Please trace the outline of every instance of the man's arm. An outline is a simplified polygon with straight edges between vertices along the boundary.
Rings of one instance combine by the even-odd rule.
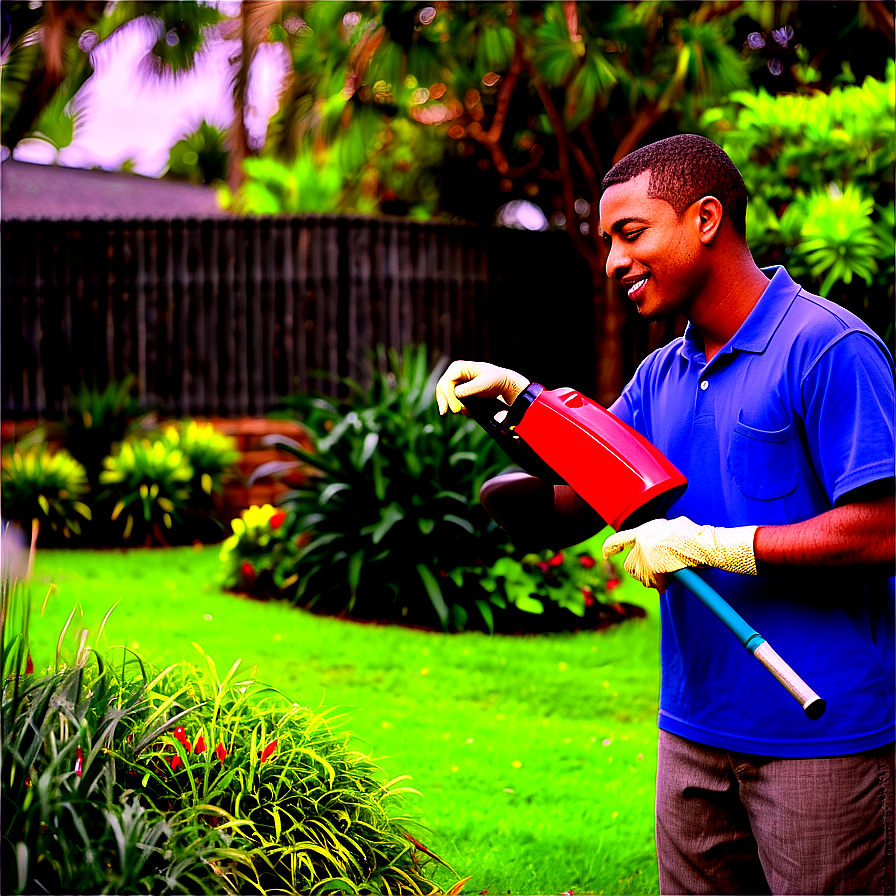
[[[555,550],[580,543],[602,529],[605,524],[599,515],[567,485],[551,485],[538,478],[523,472],[501,474],[485,482],[480,491],[480,498],[483,506],[489,514],[511,538],[516,546],[525,551],[536,551],[548,548]]]
[[[733,572],[779,577],[788,576],[804,584],[817,575],[824,574],[826,578],[843,573],[879,576],[893,574],[896,551],[894,544],[894,497],[890,495],[844,504],[803,522],[776,526],[749,526],[730,528],[699,525],[684,517],[668,520],[655,520],[631,530],[621,532],[608,538],[603,547],[604,556],[608,557],[628,547],[632,549],[625,563],[626,570],[644,584],[661,592],[666,589],[672,572],[687,567],[713,567]]]
[[[842,505],[804,522],[777,526],[761,526],[756,529],[753,545],[758,574],[770,576],[778,575],[783,568],[806,567],[859,567],[893,571],[896,553],[896,502],[892,494],[880,498]]]

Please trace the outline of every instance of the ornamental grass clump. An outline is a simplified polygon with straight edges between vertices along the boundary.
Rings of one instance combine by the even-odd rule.
[[[8,579],[3,586],[2,807],[2,893],[183,893],[438,892],[425,869],[437,858],[408,833],[395,801],[409,791],[399,779],[383,783],[380,769],[367,757],[349,748],[349,735],[336,731],[326,719],[251,678],[237,678],[239,660],[221,680],[208,656],[200,667],[179,662],[157,673],[137,655],[125,650],[114,659],[86,646],[87,632],[82,632],[76,658],[67,665],[58,652],[53,667],[40,672],[28,649],[28,609]]]

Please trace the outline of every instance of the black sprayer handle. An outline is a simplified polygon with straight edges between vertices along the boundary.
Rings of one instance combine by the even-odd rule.
[[[550,484],[568,484],[529,447],[504,424],[504,419],[510,410],[509,406],[496,398],[487,398],[479,396],[468,396],[461,399],[471,418],[485,430],[509,456],[514,463],[521,467],[529,474],[537,477]]]

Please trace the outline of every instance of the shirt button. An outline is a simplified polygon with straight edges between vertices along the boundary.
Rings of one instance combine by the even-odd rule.
[[[703,392],[704,391],[708,389],[709,385],[708,381],[704,380],[700,383],[700,388]]]

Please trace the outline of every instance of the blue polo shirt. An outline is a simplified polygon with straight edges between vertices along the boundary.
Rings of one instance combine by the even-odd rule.
[[[884,344],[862,321],[841,307],[802,290],[781,267],[765,270],[771,281],[754,309],[727,345],[707,365],[702,340],[689,325],[683,337],[648,356],[611,410],[657,446],[689,479],[688,489],[667,514],[717,526],[772,525],[800,522],[829,510],[854,488],[894,477],[894,364]],[[872,749],[895,739],[893,579],[863,581],[857,573],[807,568],[804,575],[776,579],[705,570],[700,573],[827,702],[827,713],[818,721],[807,720],[799,705],[703,604],[675,582],[661,598],[661,677],[659,726],[664,730],[711,746],[778,757],[832,756]]]

